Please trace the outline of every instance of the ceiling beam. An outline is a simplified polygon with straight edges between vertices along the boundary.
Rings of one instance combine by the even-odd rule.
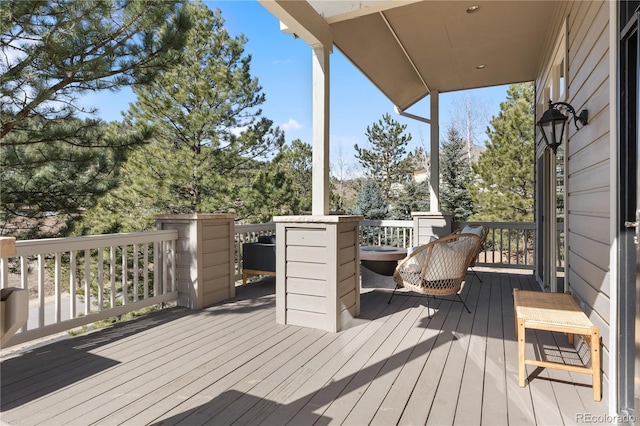
[[[371,14],[379,13],[388,10],[418,2],[423,0],[390,0],[388,1],[380,1],[370,6],[361,7],[342,13],[331,16],[325,17],[326,21],[330,24],[352,19]],[[358,2],[359,5],[362,2]]]
[[[291,33],[302,39],[313,48],[316,47],[323,47],[331,51],[333,44],[333,38],[331,29],[328,24],[307,1],[267,0],[258,0],[264,7],[281,22],[281,28],[284,32]]]
[[[399,38],[396,33],[391,24],[386,17],[383,12],[379,12],[380,15],[384,22],[398,44],[404,55],[407,59],[416,74],[428,92],[431,91],[428,85],[424,79],[422,75],[415,64],[415,63],[407,51],[403,43]]]

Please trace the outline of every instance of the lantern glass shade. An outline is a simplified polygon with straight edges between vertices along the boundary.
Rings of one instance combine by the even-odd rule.
[[[569,118],[551,106],[543,115],[539,121],[538,125],[542,133],[543,139],[546,145],[550,147],[555,153],[562,142],[564,136],[566,121]]]

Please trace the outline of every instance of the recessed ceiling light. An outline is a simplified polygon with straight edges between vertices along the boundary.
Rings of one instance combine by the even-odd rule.
[[[485,69],[486,67],[486,65],[484,64],[480,64],[475,67],[479,70]]]
[[[474,5],[467,8],[466,12],[471,14],[477,12],[480,8],[480,6],[478,5]]]

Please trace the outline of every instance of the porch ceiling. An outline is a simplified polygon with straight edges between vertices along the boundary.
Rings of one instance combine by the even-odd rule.
[[[397,106],[404,110],[435,90],[446,92],[534,80],[540,58],[552,20],[552,15],[557,2],[551,1],[399,1],[312,1],[308,3],[325,19],[331,29],[335,46]],[[474,13],[467,13],[467,9],[475,4],[480,8]]]

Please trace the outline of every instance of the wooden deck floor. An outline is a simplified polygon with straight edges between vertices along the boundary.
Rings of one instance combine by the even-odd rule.
[[[1,422],[13,425],[101,424],[270,425],[363,425],[476,424],[549,425],[581,423],[584,414],[598,415],[608,412],[605,402],[594,403],[589,376],[553,370],[529,371],[531,384],[521,389],[517,383],[517,346],[514,335],[512,288],[532,289],[532,274],[481,272],[484,282],[468,275],[469,282],[462,295],[473,313],[467,313],[460,303],[431,302],[433,317],[429,320],[424,297],[396,296],[388,305],[389,289],[365,288],[361,297],[362,313],[351,328],[336,334],[275,323],[275,300],[273,279],[239,288],[236,300],[201,311],[172,308],[84,336],[57,342],[5,358],[1,362]],[[576,357],[563,336],[532,332],[530,340],[542,345],[549,356]]]

